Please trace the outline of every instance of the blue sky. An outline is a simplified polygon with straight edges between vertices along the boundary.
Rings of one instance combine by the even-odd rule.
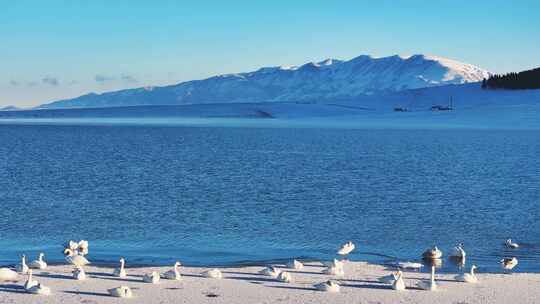
[[[151,85],[163,85],[225,73],[248,71],[264,66],[295,65],[327,58],[350,59],[362,54],[378,56],[421,53],[442,56],[477,65],[494,72],[516,71],[540,66],[540,1],[496,1],[383,1],[279,1],[176,1],[104,0],[82,1],[0,0],[0,105],[29,106],[88,93]]]

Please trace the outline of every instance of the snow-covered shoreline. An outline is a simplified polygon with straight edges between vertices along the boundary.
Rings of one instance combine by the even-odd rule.
[[[84,110],[81,115],[47,115],[27,113],[13,116],[0,116],[0,125],[122,125],[141,126],[224,127],[281,128],[329,128],[352,129],[470,129],[487,130],[540,130],[540,103],[538,104],[508,105],[498,105],[478,107],[448,111],[433,112],[429,110],[404,112],[356,110],[332,105],[312,105],[308,106],[284,104],[267,104],[259,105],[254,109],[252,105],[236,105],[217,115],[204,116],[209,112],[199,112],[195,110],[184,114],[164,116],[159,113],[155,115],[132,115],[127,112],[113,112],[121,109],[105,109],[100,113],[101,109]],[[254,115],[255,111],[263,111],[274,114],[276,118],[262,118]]]
[[[540,129],[540,90],[483,90],[477,83],[402,91],[383,95],[364,96],[355,100],[328,102],[267,102],[167,105],[75,108],[63,109],[44,109],[0,111],[0,124],[69,124],[96,125],[105,124],[194,126],[253,127],[296,127],[349,128],[422,129],[442,129],[446,128],[471,129]],[[432,106],[450,106],[454,109],[448,111],[431,111]],[[407,111],[393,111],[397,108]]]
[[[540,295],[540,290],[534,287],[540,282],[540,274],[521,273],[517,274],[478,274],[480,282],[476,284],[468,284],[455,281],[454,274],[437,274],[436,278],[439,288],[436,292],[420,290],[415,286],[420,280],[429,278],[427,273],[405,272],[405,283],[408,289],[402,292],[394,291],[389,285],[378,282],[377,278],[390,273],[392,269],[360,262],[346,262],[344,278],[336,278],[322,273],[323,266],[317,262],[309,263],[301,270],[288,269],[293,278],[293,283],[284,283],[260,274],[261,266],[220,268],[223,274],[223,279],[210,279],[200,275],[209,268],[199,267],[181,267],[182,281],[163,280],[157,285],[142,282],[142,275],[153,271],[164,272],[173,267],[140,267],[127,269],[128,278],[123,279],[112,277],[112,267],[86,266],[86,272],[89,277],[86,281],[75,281],[71,276],[72,267],[64,265],[50,266],[45,270],[35,272],[35,279],[47,286],[51,287],[52,296],[39,296],[28,294],[21,289],[26,277],[19,275],[19,281],[12,283],[0,282],[0,298],[3,303],[88,303],[116,303],[121,301],[108,295],[107,289],[125,285],[133,289],[134,298],[126,301],[136,303],[328,303],[510,303],[533,303]],[[341,293],[328,293],[316,290],[313,285],[334,278],[341,286]],[[285,265],[275,265],[284,270]]]

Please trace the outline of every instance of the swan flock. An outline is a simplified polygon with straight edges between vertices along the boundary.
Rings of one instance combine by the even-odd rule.
[[[45,270],[48,266],[45,260],[45,254],[41,252],[36,259],[27,264],[26,255],[21,255],[20,263],[12,270],[8,268],[0,268],[0,281],[18,281],[19,274],[28,276],[22,287],[27,293],[46,296],[52,294],[51,288],[36,280],[33,275],[35,270]],[[83,281],[89,278],[83,267],[92,263],[86,257],[89,253],[89,242],[85,240],[79,241],[70,241],[66,243],[62,252],[67,263],[73,266],[72,276],[74,280]],[[278,282],[287,283],[294,282],[294,271],[302,270],[305,266],[301,261],[294,259],[285,263],[282,270],[273,264],[259,271],[260,275],[267,276]],[[393,266],[398,267],[396,271],[378,278],[378,282],[388,285],[392,290],[403,291],[408,288],[405,282],[404,269],[411,269],[416,270],[422,268],[424,264],[416,262],[398,262]],[[439,288],[436,280],[435,267],[444,254],[436,245],[424,251],[421,255],[422,259],[430,262],[431,266],[430,277],[416,283],[417,288],[429,291],[435,291]],[[182,281],[181,263],[177,260],[171,269],[162,273],[153,271],[142,276],[142,282],[153,284],[159,284],[161,279]],[[347,261],[334,258],[330,261],[322,263],[324,267],[320,273],[335,277],[344,277]],[[330,279],[313,285],[314,289],[325,292],[334,293],[339,293],[341,289],[340,281]],[[458,274],[454,277],[455,281],[466,283],[478,283],[479,279],[475,272],[478,266],[472,265],[469,272],[465,272]],[[131,288],[127,284],[106,290],[112,297],[130,298],[134,296]],[[112,276],[122,279],[128,278],[125,259],[121,257],[117,266],[112,272]],[[467,255],[461,243],[450,249],[448,256],[451,259],[459,259],[464,261]],[[357,248],[352,241],[348,241],[337,250],[336,255],[343,257],[349,255]],[[500,263],[503,270],[510,271],[518,265],[517,257],[501,258]],[[200,273],[202,277],[217,279],[224,278],[223,272],[217,267]],[[516,249],[520,246],[509,238],[504,244],[507,248]]]

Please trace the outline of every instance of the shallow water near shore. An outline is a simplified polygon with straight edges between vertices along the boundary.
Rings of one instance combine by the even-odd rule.
[[[274,128],[118,125],[0,125],[0,264],[15,263],[22,252],[32,257],[42,250],[49,261],[62,261],[61,244],[70,239],[90,239],[91,261],[112,262],[124,255],[132,264],[168,264],[177,259],[188,265],[216,265],[276,261],[297,257],[330,260],[340,244],[350,239],[359,247],[348,259],[384,263],[399,260],[417,260],[423,250],[436,243],[446,254],[457,242],[463,242],[469,256],[467,263],[475,262],[482,271],[499,271],[498,261],[505,256],[517,256],[520,262],[515,271],[540,272],[540,159],[540,131],[342,129],[336,128]],[[523,245],[518,249],[510,250],[501,245],[508,236]],[[456,271],[456,266],[444,258],[441,271]]]

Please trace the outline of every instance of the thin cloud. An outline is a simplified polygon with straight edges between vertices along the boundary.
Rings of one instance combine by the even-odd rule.
[[[59,81],[58,78],[50,76],[47,76],[42,79],[42,83],[53,86],[57,86],[59,85]]]
[[[115,78],[113,77],[100,74],[96,75],[95,75],[94,79],[97,83],[102,84],[115,80]]]
[[[123,81],[127,83],[137,83],[139,82],[134,76],[125,74],[122,74],[120,78]]]
[[[43,84],[52,86],[56,86],[60,85],[60,82],[58,78],[50,76],[47,76],[43,78],[42,77],[41,81],[31,81],[17,80],[13,79],[9,81],[9,85],[14,86],[19,86],[34,87]],[[70,85],[77,84],[78,82],[74,80],[73,80],[69,82]]]

